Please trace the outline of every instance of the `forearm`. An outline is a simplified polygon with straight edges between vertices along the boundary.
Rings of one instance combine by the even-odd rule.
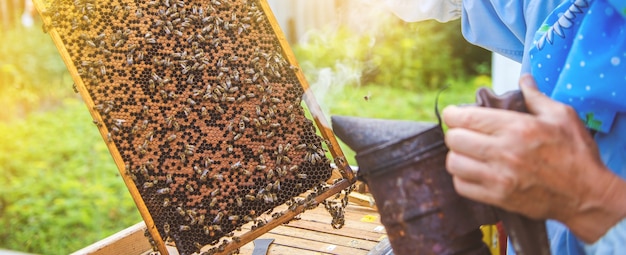
[[[433,19],[444,22],[460,18],[461,16],[462,0],[378,0],[385,4],[390,11],[400,18],[408,22],[412,22]]]

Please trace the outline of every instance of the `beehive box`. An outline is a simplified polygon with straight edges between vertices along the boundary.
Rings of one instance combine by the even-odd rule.
[[[159,251],[166,255],[164,241],[173,241],[181,255],[194,253],[211,244],[209,253],[230,252],[276,225],[289,220],[297,213],[348,187],[354,180],[334,138],[319,111],[311,111],[323,137],[316,135],[315,123],[305,117],[305,111],[301,105],[303,97],[310,109],[318,109],[293,56],[266,3],[259,0],[107,0],[34,0],[44,19],[45,29],[50,33],[75,81],[74,88],[84,99],[111,153]],[[324,147],[325,142],[345,177],[328,190],[323,184],[330,178],[332,169]],[[290,205],[290,212],[275,213],[269,223],[260,215],[286,202]],[[254,224],[252,232],[236,238],[232,233],[246,223]],[[294,199],[299,195],[314,190],[307,201]]]

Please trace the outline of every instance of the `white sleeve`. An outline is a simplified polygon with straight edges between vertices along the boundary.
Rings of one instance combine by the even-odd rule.
[[[461,16],[462,0],[381,0],[392,12],[400,18],[408,22],[423,21],[423,20],[434,19],[441,22],[446,22],[451,20],[460,18]]]

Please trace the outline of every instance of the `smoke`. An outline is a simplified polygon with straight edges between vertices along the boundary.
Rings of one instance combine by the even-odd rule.
[[[350,0],[346,1],[339,1],[334,12],[334,19],[323,21],[324,25],[308,30],[301,36],[297,47],[302,53],[298,60],[306,76],[312,91],[327,121],[332,113],[330,109],[331,105],[339,99],[346,99],[343,92],[351,86],[361,86],[362,76],[373,68],[372,63],[366,61],[366,56],[376,43],[376,37],[383,33],[381,25],[385,20],[392,18],[392,14],[386,10],[380,0]]]

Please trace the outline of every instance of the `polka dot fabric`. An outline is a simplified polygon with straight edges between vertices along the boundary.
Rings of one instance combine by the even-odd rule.
[[[567,1],[558,7],[546,20],[535,36],[535,46],[530,50],[531,64],[531,71],[537,82],[540,90],[554,99],[572,106],[589,128],[603,132],[609,132],[617,112],[626,112],[626,3],[622,0],[578,0]]]

